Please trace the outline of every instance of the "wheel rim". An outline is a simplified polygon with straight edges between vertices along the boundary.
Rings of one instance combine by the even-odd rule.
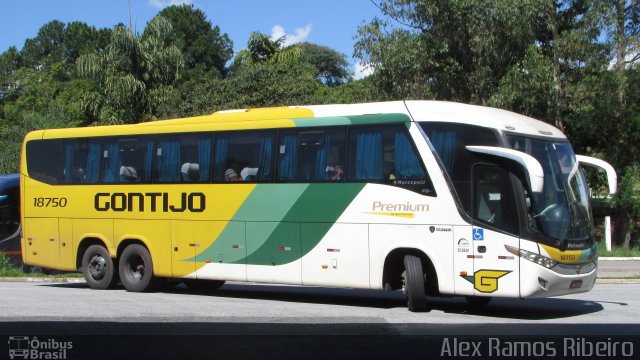
[[[132,280],[137,282],[141,281],[144,276],[145,272],[145,264],[143,259],[139,256],[134,256],[130,258],[128,269],[128,275]]]
[[[94,254],[91,258],[89,262],[89,266],[88,267],[90,276],[97,281],[101,280],[105,277],[106,273],[107,263],[105,258],[98,254]]]

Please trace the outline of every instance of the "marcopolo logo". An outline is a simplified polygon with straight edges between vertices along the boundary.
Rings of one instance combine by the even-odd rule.
[[[168,193],[152,192],[154,193],[96,193],[94,200],[94,208],[98,211],[135,212],[143,212],[147,211],[152,212],[203,212],[206,207],[206,195],[200,192],[190,193],[181,192],[179,196],[172,196]]]
[[[68,353],[69,350],[73,349],[73,345],[71,341],[60,341],[50,338],[44,339],[40,339],[36,337],[20,336],[11,336],[8,341],[9,355],[9,359],[67,359]]]

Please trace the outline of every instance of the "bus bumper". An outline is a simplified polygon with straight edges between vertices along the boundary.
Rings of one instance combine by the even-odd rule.
[[[595,283],[597,274],[597,267],[595,263],[591,263],[578,265],[572,265],[558,264],[552,270],[521,258],[520,265],[520,271],[521,277],[520,286],[521,298],[539,298],[559,296],[586,292],[592,289]]]

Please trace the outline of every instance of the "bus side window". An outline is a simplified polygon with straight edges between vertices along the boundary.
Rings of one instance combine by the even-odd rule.
[[[476,165],[473,170],[474,176],[474,195],[475,199],[474,204],[473,217],[480,221],[494,226],[499,229],[506,231],[512,234],[518,234],[518,223],[517,210],[511,184],[509,172],[497,166],[485,165]]]
[[[486,161],[475,154],[466,150],[465,145],[501,146],[498,134],[493,130],[479,126],[463,124],[431,122],[422,122],[420,125],[428,136],[452,183],[466,213],[471,215],[473,204],[471,188],[472,176],[470,169],[477,163],[485,163]]]
[[[343,181],[344,177],[345,129],[341,127],[322,129],[304,129],[285,131],[281,133],[279,141],[279,166],[278,181],[310,182]]]
[[[208,182],[210,179],[210,172],[212,157],[212,138],[207,134],[203,135],[193,134],[183,134],[176,136],[163,136],[158,138],[158,147],[156,151],[156,173],[155,178],[157,182]]]
[[[152,138],[112,138],[104,142],[103,149],[103,162],[102,181],[105,183],[149,183],[151,179],[151,170],[153,162],[153,153],[154,143]]]
[[[36,180],[49,184],[58,184],[60,180],[60,162],[61,158],[60,141],[56,140],[33,140],[28,142],[26,146],[27,169],[29,176]]]
[[[426,195],[435,196],[435,191],[432,183],[416,150],[404,124],[398,125],[354,127],[350,131],[348,180],[358,182],[364,181],[379,182],[400,187]]]
[[[274,168],[274,160],[275,133],[272,131],[248,131],[242,132],[217,133],[215,136],[214,157],[214,182],[269,182],[273,180]]]
[[[61,184],[97,183],[99,181],[101,153],[101,143],[97,140],[78,139],[63,142],[63,162]]]

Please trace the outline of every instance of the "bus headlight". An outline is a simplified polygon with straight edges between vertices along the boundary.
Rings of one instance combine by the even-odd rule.
[[[559,263],[552,259],[526,250],[520,249],[505,245],[506,250],[511,253],[532,262],[550,269],[557,265]]]

